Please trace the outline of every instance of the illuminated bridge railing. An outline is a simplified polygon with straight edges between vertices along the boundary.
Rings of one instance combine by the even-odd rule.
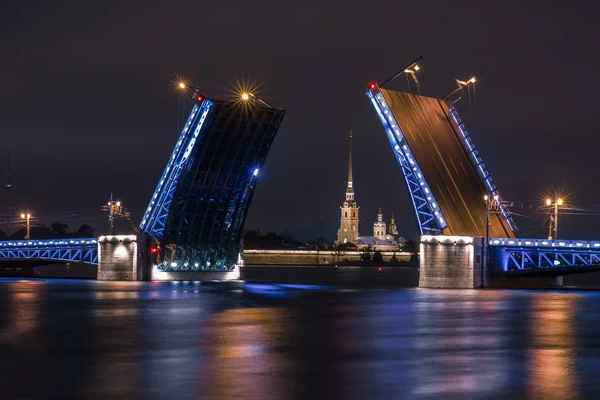
[[[491,238],[490,243],[490,255],[494,259],[492,263],[501,266],[504,272],[556,268],[600,268],[600,241],[562,240],[530,239],[501,239]]]
[[[25,240],[7,241],[0,241],[0,260],[5,259],[37,259],[87,263],[98,264],[98,240],[95,238],[74,238],[72,239]]]

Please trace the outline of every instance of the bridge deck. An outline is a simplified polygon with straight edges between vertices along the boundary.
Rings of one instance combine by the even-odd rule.
[[[483,199],[486,189],[470,157],[459,138],[458,128],[450,116],[449,106],[440,99],[414,95],[385,89],[380,89],[403,134],[405,139],[422,171],[448,225],[443,234],[466,236],[485,236],[485,204]],[[515,237],[505,219],[500,214],[490,213],[490,236],[499,237]]]

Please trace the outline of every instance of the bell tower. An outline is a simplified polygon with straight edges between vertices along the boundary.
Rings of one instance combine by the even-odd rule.
[[[383,220],[383,214],[381,208],[379,208],[378,215],[378,220],[374,223],[373,230],[373,236],[378,239],[383,240],[387,239],[386,238],[386,224]]]
[[[340,228],[338,231],[337,240],[338,244],[351,243],[357,243],[359,234],[358,233],[358,225],[359,221],[358,214],[359,208],[355,200],[355,194],[353,186],[352,169],[352,130],[350,130],[349,143],[349,156],[348,179],[348,185],[346,191],[346,198],[341,207],[340,208],[341,215],[340,222]]]

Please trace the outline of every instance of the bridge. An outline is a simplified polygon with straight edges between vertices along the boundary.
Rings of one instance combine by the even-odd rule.
[[[63,262],[98,263],[98,279],[114,280],[167,279],[200,279],[204,277],[221,277],[209,272],[223,272],[225,277],[239,265],[241,249],[241,233],[257,180],[285,113],[283,109],[274,107],[251,93],[242,93],[238,99],[227,101],[207,97],[196,88],[186,88],[193,106],[144,214],[140,226],[141,235],[117,235],[103,236],[97,239],[39,240],[0,241],[0,259],[36,259]]]
[[[600,242],[533,239],[517,239],[515,233],[518,229],[472,139],[455,107],[456,101],[449,96],[438,98],[400,92],[383,87],[389,80],[380,85],[375,82],[370,84],[366,93],[383,127],[404,179],[421,235],[420,287],[468,288],[489,286],[490,280],[496,277],[519,277],[536,275],[546,277],[600,270]],[[460,82],[458,91],[467,86],[469,82]],[[413,72],[414,63],[402,71]]]
[[[198,279],[200,274],[208,272],[232,272],[240,262],[241,233],[257,179],[285,114],[283,109],[273,107],[250,93],[243,94],[239,100],[227,101],[208,98],[195,87],[188,91],[194,104],[143,216],[140,227],[145,236],[109,236],[98,239],[33,240],[0,242],[0,259],[37,259],[99,263],[98,279],[156,279],[162,273],[168,279]],[[421,235],[421,287],[486,287],[488,277],[534,275],[549,276],[600,270],[600,242],[516,238],[517,227],[458,112],[452,99],[431,97],[395,91],[372,82],[366,93],[383,127],[407,188]],[[484,195],[493,200],[496,210],[491,213],[489,201],[483,201]]]
[[[98,240],[94,238],[75,238],[73,239],[32,240],[0,241],[0,260],[21,259],[32,259],[47,260],[61,262],[76,262],[94,264],[98,264]]]

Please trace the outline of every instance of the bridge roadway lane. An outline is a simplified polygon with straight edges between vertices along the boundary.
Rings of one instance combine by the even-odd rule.
[[[445,234],[471,236],[485,236],[485,204],[483,198],[486,190],[468,154],[464,149],[450,120],[447,106],[440,99],[403,93],[385,89],[380,89],[405,137],[408,144],[429,185],[448,224]],[[490,237],[515,237],[507,223],[498,215],[490,213]]]

